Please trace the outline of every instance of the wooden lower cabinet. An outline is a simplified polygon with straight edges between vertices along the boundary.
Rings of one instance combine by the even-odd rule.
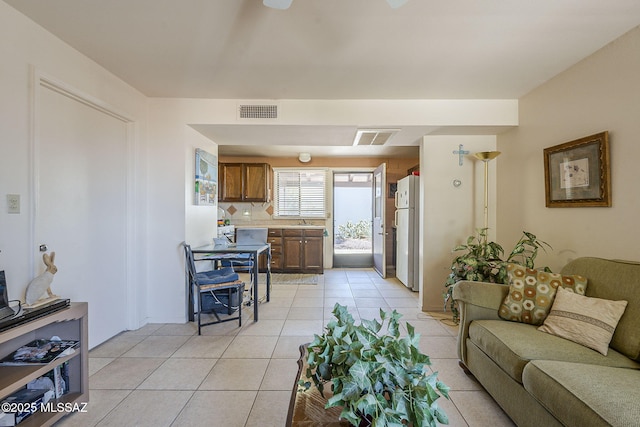
[[[305,236],[303,251],[304,265],[304,271],[312,271],[316,273],[323,273],[323,237],[311,236]]]
[[[270,228],[268,232],[268,241],[271,245],[271,251],[272,255],[271,268],[271,272],[298,273],[312,273],[323,274],[323,229],[293,228],[274,229]]]
[[[283,269],[287,272],[299,272],[303,270],[303,229],[283,229]]]
[[[269,228],[268,233],[267,241],[271,246],[271,272],[278,272],[282,271],[283,267],[283,244],[282,229],[273,229]],[[262,271],[266,270],[266,259],[262,262],[265,264],[261,266]]]

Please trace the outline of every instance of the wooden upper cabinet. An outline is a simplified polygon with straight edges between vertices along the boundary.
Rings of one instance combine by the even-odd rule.
[[[269,193],[270,189],[269,180],[269,166],[266,164],[245,164],[244,167],[245,186],[244,201],[256,201],[260,202],[265,201],[269,201]]]
[[[270,164],[262,163],[219,163],[219,178],[220,194],[219,201],[224,202],[269,202],[271,198],[271,185],[272,181]]]
[[[220,201],[242,201],[243,189],[242,164],[220,164],[219,167]]]

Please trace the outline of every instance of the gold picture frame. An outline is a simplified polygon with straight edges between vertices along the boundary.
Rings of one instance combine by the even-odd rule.
[[[611,191],[608,131],[603,132],[544,149],[545,189],[546,207],[611,207]]]

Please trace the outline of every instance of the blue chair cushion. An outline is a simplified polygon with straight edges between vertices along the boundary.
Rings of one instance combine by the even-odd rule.
[[[231,267],[227,267],[216,270],[206,271],[196,273],[197,278],[199,285],[213,284],[217,284],[235,281],[239,279],[238,273],[235,273]]]

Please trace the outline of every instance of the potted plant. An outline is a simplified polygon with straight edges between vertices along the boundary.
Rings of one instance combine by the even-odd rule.
[[[469,236],[465,244],[455,247],[451,252],[465,251],[453,259],[450,273],[445,283],[446,290],[444,294],[445,310],[449,302],[455,324],[459,322],[459,315],[455,301],[451,298],[452,286],[460,280],[479,281],[502,284],[506,283],[507,278],[506,263],[513,263],[522,265],[528,268],[534,268],[534,262],[540,249],[552,248],[549,244],[538,239],[536,235],[525,231],[507,257],[503,260],[504,250],[499,243],[488,241],[487,228],[476,229],[476,234]],[[544,271],[550,271],[548,267],[544,267]]]
[[[363,320],[357,325],[345,306],[336,303],[333,310],[335,318],[328,323],[324,334],[314,336],[314,341],[307,347],[308,365],[305,378],[298,383],[304,391],[315,385],[323,397],[327,386],[331,387],[332,396],[328,399],[325,408],[339,406],[343,408],[340,417],[355,425],[382,427],[387,426],[435,426],[439,423],[448,424],[448,419],[444,411],[435,402],[441,395],[448,398],[449,388],[437,379],[437,373],[428,373],[429,357],[418,350],[419,338],[411,324],[406,323],[406,335],[401,337],[399,320],[402,315],[395,310],[390,313],[380,310],[381,323],[376,320]]]

